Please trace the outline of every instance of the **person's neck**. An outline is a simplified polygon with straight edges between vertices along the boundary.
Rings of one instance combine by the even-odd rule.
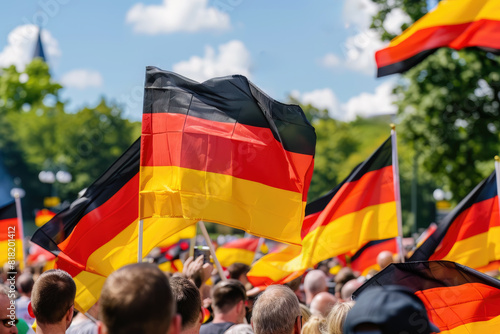
[[[212,321],[212,323],[220,323],[229,322],[237,324],[241,322],[239,320],[238,322],[238,317],[236,314],[228,313],[224,314],[220,313],[216,313],[215,315],[214,313],[214,318]]]
[[[181,330],[180,334],[199,334],[200,330],[200,326],[195,325],[188,328]]]
[[[64,334],[66,331],[66,325],[62,323],[57,323],[59,324],[37,324],[37,328],[36,333],[39,334]]]

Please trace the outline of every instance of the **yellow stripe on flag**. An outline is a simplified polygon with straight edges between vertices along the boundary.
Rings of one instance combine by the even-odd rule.
[[[222,246],[216,250],[216,256],[220,263],[222,267],[228,267],[236,262],[246,264],[250,266],[252,263],[255,256],[255,252],[248,250],[244,249],[230,248],[226,248]]]
[[[472,322],[454,328],[450,330],[442,330],[439,334],[459,334],[482,333],[497,333],[500,326],[500,316],[491,319],[487,321]]]
[[[170,166],[164,167],[149,167],[141,166],[140,212],[146,217],[173,217],[177,218],[188,217],[213,217],[210,221],[249,231],[254,235],[261,236],[279,241],[286,240],[290,243],[301,244],[300,232],[301,228],[299,222],[303,220],[305,204],[302,200],[302,194],[272,187],[259,183],[221,174]]]
[[[488,232],[482,233],[454,243],[453,247],[450,251],[442,260],[446,260],[459,263],[472,268],[478,268],[486,266],[492,261],[500,259],[500,233],[500,226],[491,227]]]

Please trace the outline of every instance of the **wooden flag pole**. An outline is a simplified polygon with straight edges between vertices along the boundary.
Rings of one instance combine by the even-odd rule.
[[[497,191],[497,195],[499,203],[499,209],[500,207],[500,158],[497,154],[497,156],[495,156],[495,167],[496,177]],[[500,210],[499,211],[500,213]]]
[[[139,220],[138,229],[138,258],[137,262],[140,263],[142,262],[143,241],[143,220],[141,219]]]
[[[226,281],[227,279],[218,260],[216,256],[214,247],[209,236],[203,221],[198,221],[198,224],[204,236],[206,242],[210,250],[213,259],[220,276],[221,280]]]
[[[194,228],[195,226],[195,231],[194,238],[193,236],[190,240],[190,246],[188,256],[193,258],[194,260],[194,251],[196,242],[197,226],[195,223]]]
[[[18,220],[18,225],[21,242],[21,248],[23,263],[23,271],[26,267],[26,255],[24,249],[24,241],[25,243],[24,237],[23,218],[22,211],[21,198],[24,197],[25,193],[23,189],[19,188],[13,188],[11,191],[11,196],[14,197],[16,206],[16,212]]]
[[[396,205],[397,221],[398,231],[398,235],[397,239],[400,256],[403,263],[405,262],[404,250],[402,240],[403,236],[402,219],[401,204],[400,195],[399,168],[398,163],[397,140],[395,125],[391,123],[391,131],[392,153],[393,179],[394,181],[394,190]]]

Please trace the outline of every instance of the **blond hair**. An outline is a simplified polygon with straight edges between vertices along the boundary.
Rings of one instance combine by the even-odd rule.
[[[349,301],[347,302],[339,303],[335,304],[328,315],[326,320],[326,324],[327,330],[329,334],[343,334],[343,328],[344,322],[348,312],[351,310],[354,305],[354,301]]]
[[[321,334],[326,333],[326,322],[324,318],[320,316],[316,315],[312,315],[302,328],[301,334]]]

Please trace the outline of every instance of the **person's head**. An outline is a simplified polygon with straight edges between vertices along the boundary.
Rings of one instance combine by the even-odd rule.
[[[0,321],[3,321],[0,325],[0,334],[17,334],[18,332],[17,328],[16,328],[15,324],[17,320],[15,316],[15,307],[11,306],[9,297],[9,293],[7,289],[4,285],[0,285]],[[13,312],[10,311],[13,310]]]
[[[379,286],[368,289],[360,294],[356,300],[354,305],[347,315],[344,325],[344,333],[349,334],[366,333],[366,331],[373,333],[387,334],[410,333],[429,334],[433,332],[439,333],[439,329],[435,325],[430,322],[423,302],[414,294],[409,290],[400,286]]]
[[[310,306],[311,314],[325,318],[326,318],[331,309],[337,302],[337,298],[333,295],[328,292],[320,292],[315,296],[311,302]]]
[[[198,332],[203,320],[200,292],[192,281],[182,276],[174,276],[169,280],[170,284],[176,304],[177,313],[181,315],[182,322],[181,325],[181,333],[191,331]]]
[[[214,287],[211,294],[212,296],[212,305],[214,316],[221,314],[230,316],[232,318],[236,318],[231,322],[242,323],[246,314],[245,303],[247,297],[245,288],[240,281],[233,279],[218,282]]]
[[[176,313],[176,307],[167,276],[153,264],[145,263],[138,263],[125,266],[114,272],[107,278],[101,292],[99,303],[99,314],[100,318],[99,329],[100,333],[121,334],[145,333],[152,334],[177,334],[180,330],[180,318]]]
[[[335,287],[335,294],[337,298],[341,298],[341,290],[344,284],[348,282],[349,280],[357,278],[352,270],[352,269],[348,267],[343,267],[345,268],[341,268],[335,277],[334,280],[336,284]]]
[[[310,304],[314,296],[319,293],[327,290],[327,278],[324,272],[320,270],[312,270],[307,273],[304,279],[304,290],[306,297],[306,304]]]
[[[298,299],[291,289],[285,286],[279,285],[271,285],[259,296],[254,306],[252,316],[252,324],[255,334],[283,334],[300,333],[302,324],[301,321],[301,312]]]
[[[229,273],[229,278],[240,280],[245,285],[248,281],[246,277],[246,274],[250,271],[250,267],[246,264],[237,262],[230,265],[227,269]]]
[[[345,319],[348,313],[354,305],[354,301],[347,301],[349,302],[336,303],[330,311],[326,319],[326,326],[328,334],[343,334],[343,327]]]
[[[386,250],[381,252],[380,252],[377,257],[377,263],[380,267],[380,269],[384,269],[386,267],[394,261],[393,254],[392,252]]]
[[[305,323],[305,324],[302,329],[301,334],[321,334],[325,332],[326,324],[326,322],[324,318],[320,316],[314,315]]]
[[[33,285],[29,309],[36,319],[37,324],[41,327],[45,325],[65,325],[67,329],[71,323],[74,309],[74,301],[76,293],[76,286],[72,277],[65,271],[58,269],[52,269],[41,274]]]
[[[364,282],[359,279],[354,279],[350,280],[344,284],[341,290],[341,298],[344,302],[345,301],[351,300],[352,295]]]
[[[17,290],[22,294],[28,296],[30,296],[34,284],[34,280],[32,274],[28,273],[23,273],[17,278],[16,283]]]

